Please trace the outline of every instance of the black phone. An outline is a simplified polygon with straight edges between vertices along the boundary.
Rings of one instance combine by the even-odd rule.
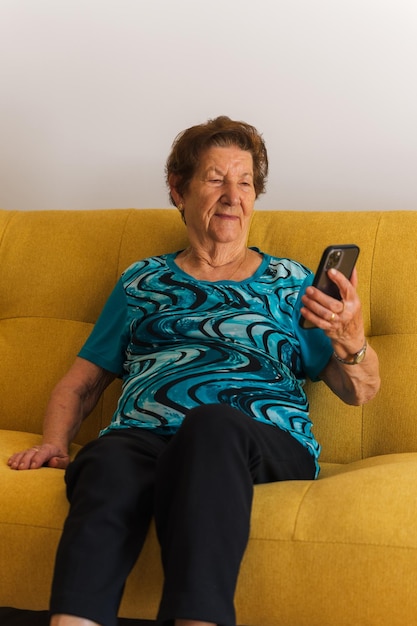
[[[343,245],[333,245],[326,248],[323,253],[312,284],[319,289],[328,295],[336,299],[341,300],[341,296],[338,288],[334,282],[329,278],[327,273],[330,269],[334,268],[343,273],[349,279],[350,279],[358,257],[360,249],[356,244],[345,244]],[[301,327],[306,328],[314,328],[315,326],[301,315],[299,322]]]

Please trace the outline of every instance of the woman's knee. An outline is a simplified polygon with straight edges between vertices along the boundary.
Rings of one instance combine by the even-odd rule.
[[[75,492],[90,493],[92,498],[97,499],[121,501],[137,497],[138,493],[145,493],[153,489],[157,453],[150,449],[146,449],[151,445],[137,440],[134,434],[126,432],[106,435],[86,445],[67,469],[66,478],[68,498],[71,500]],[[123,481],[123,489],[121,489],[121,481]]]
[[[92,441],[85,445],[80,451],[74,460],[68,467],[66,473],[66,479],[67,487],[70,493],[73,488],[80,478],[83,480],[105,481],[114,474],[115,466],[117,467],[119,458],[127,460],[124,452],[125,446],[123,440],[114,440],[110,437],[103,437]]]

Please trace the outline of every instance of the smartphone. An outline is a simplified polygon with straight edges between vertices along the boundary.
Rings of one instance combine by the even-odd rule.
[[[349,280],[351,276],[359,254],[359,247],[354,244],[346,244],[344,245],[333,245],[326,248],[323,253],[317,270],[314,277],[313,285],[328,295],[336,299],[341,300],[341,296],[338,288],[334,282],[329,278],[327,273],[330,269],[334,268],[343,273]],[[301,327],[306,328],[315,328],[313,324],[301,316],[299,322]]]

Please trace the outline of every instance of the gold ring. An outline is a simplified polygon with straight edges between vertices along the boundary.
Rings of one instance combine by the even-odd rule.
[[[337,315],[333,312],[332,312],[330,320],[332,322],[335,320],[336,316]]]

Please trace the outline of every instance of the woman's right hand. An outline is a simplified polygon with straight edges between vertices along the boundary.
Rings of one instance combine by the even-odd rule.
[[[69,465],[70,459],[68,452],[70,444],[77,434],[83,420],[93,410],[106,387],[114,380],[115,375],[92,363],[78,356],[71,368],[57,384],[53,390],[45,414],[43,429],[43,439],[44,443],[13,454],[8,460],[8,464],[11,469],[18,470],[37,469],[43,466],[60,469],[64,469]]]
[[[70,459],[68,453],[64,452],[59,448],[51,444],[45,443],[13,454],[8,460],[8,464],[11,469],[18,470],[37,469],[43,466],[60,469],[64,469],[68,466]]]

